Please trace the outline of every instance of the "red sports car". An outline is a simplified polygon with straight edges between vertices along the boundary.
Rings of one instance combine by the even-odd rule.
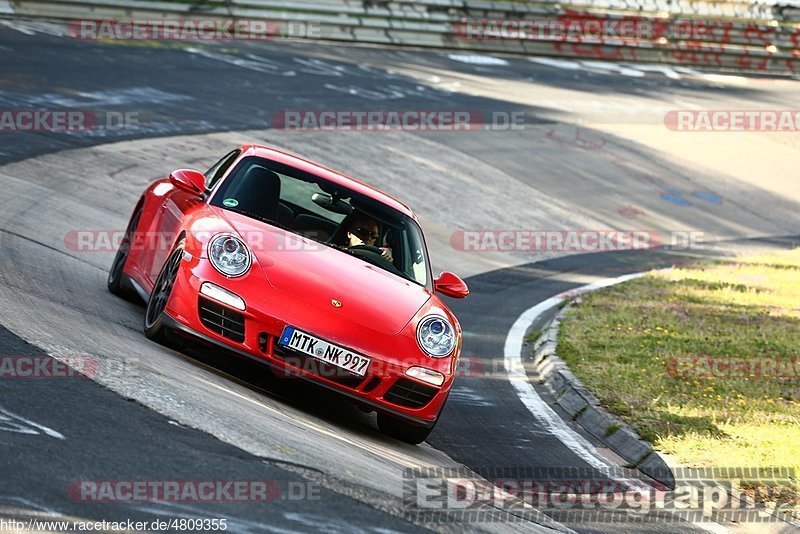
[[[175,336],[211,345],[269,364],[275,372],[304,378],[343,394],[377,414],[380,430],[409,443],[422,443],[435,425],[452,385],[462,343],[462,331],[456,318],[435,292],[461,299],[469,294],[465,282],[448,271],[433,279],[423,234],[413,212],[399,201],[363,183],[322,166],[272,148],[244,145],[226,155],[205,173],[179,169],[148,187],[136,206],[109,273],[108,288],[115,294],[129,297],[137,295],[147,302],[143,330],[149,338],[167,342]]]

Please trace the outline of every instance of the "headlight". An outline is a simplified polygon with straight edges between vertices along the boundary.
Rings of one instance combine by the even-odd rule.
[[[445,357],[451,353],[455,344],[455,336],[454,329],[444,317],[437,315],[434,315],[423,318],[420,322],[417,328],[417,338],[419,346],[429,355],[435,357]]]
[[[236,277],[244,275],[249,269],[251,265],[251,255],[249,250],[243,241],[233,235],[227,234],[221,234],[214,237],[210,242],[208,248],[208,257],[214,267],[222,274],[229,277]]]

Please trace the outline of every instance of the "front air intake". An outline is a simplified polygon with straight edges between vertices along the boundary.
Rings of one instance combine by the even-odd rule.
[[[439,389],[419,383],[419,382],[405,378],[400,378],[389,390],[384,396],[385,400],[394,404],[412,408],[420,408],[428,404],[433,398],[438,393]]]
[[[242,343],[245,338],[245,323],[243,314],[239,312],[223,306],[211,300],[201,297],[199,299],[199,313],[201,321],[207,328],[222,336],[238,343]]]

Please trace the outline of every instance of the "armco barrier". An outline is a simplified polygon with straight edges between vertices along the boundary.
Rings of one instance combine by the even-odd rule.
[[[15,16],[57,19],[163,19],[212,18],[267,19],[287,24],[313,26],[317,31],[312,36],[328,40],[456,49],[475,51],[617,61],[649,62],[772,74],[796,74],[800,69],[800,4],[691,0],[570,0],[566,3],[549,0],[534,2],[491,2],[467,0],[322,0],[310,1],[260,0],[233,0],[191,3],[141,0],[9,0]],[[534,21],[543,24],[634,22],[651,29],[647,35],[630,38],[604,34],[580,35],[520,34],[491,31],[502,22]],[[482,33],[469,30],[477,27],[485,29]]]

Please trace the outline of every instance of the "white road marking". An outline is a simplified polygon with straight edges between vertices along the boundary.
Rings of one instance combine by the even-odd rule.
[[[192,97],[163,91],[149,87],[131,87],[123,89],[102,91],[78,92],[76,97],[53,93],[43,93],[32,95],[23,95],[16,93],[0,93],[0,97],[9,98],[16,98],[33,106],[57,106],[67,108],[79,108],[96,103],[100,103],[105,106],[115,106],[146,103],[161,104],[193,99]]]
[[[464,63],[478,65],[504,66],[509,65],[509,62],[503,59],[497,58],[491,56],[467,54],[449,54],[446,56],[450,59]]]
[[[450,394],[449,401],[460,402],[468,405],[472,408],[477,407],[489,407],[495,405],[485,399],[471,388],[459,385],[452,388]]]
[[[590,61],[582,61],[582,65],[588,70],[603,73],[618,73],[626,76],[635,77],[644,77],[646,74],[633,65],[621,65],[613,62],[599,61]]]
[[[15,503],[20,504],[30,509],[39,511],[54,516],[63,516],[64,514],[57,510],[53,509],[41,504],[18,496],[0,495],[0,503]],[[1,511],[6,513],[9,511],[0,509]]]
[[[242,68],[254,71],[285,77],[292,77],[296,75],[296,72],[288,69],[288,67],[272,60],[258,56],[254,54],[248,54],[244,57],[232,55],[191,47],[184,50],[186,52],[210,59],[222,62]]]
[[[504,361],[509,380],[523,403],[544,428],[593,468],[609,474],[609,478],[628,485],[633,489],[644,492],[649,490],[649,486],[639,480],[615,477],[610,475],[614,468],[618,468],[600,455],[592,444],[568,425],[537,393],[530,382],[523,366],[522,357],[523,340],[528,328],[541,314],[564,301],[588,292],[615,285],[644,276],[646,273],[634,273],[616,278],[607,279],[558,294],[526,310],[513,324],[507,336],[504,349]],[[727,533],[728,529],[716,523],[708,522],[699,523],[693,522],[693,526],[715,534]]]
[[[529,59],[529,61],[540,64],[553,67],[560,68],[567,70],[581,70],[581,66],[579,62],[570,60],[565,60],[553,58],[541,57],[534,57]]]
[[[186,95],[165,92],[151,87],[131,87],[131,88],[102,91],[79,92],[80,97],[88,100],[92,100],[100,102],[105,106],[114,106],[144,103],[161,104],[169,102],[183,101],[193,99]],[[85,103],[75,100],[76,105],[84,105]]]
[[[345,65],[341,65],[328,62],[314,58],[294,57],[293,61],[303,66],[300,71],[307,74],[321,76],[343,77],[348,69]]]
[[[64,440],[65,438],[61,433],[12,413],[0,407],[0,431],[6,431],[25,434],[38,435],[39,431],[53,438]]]
[[[696,77],[700,77],[713,82],[725,82],[735,84],[746,84],[746,79],[742,78],[743,82],[734,76],[707,75],[690,68],[655,64],[630,64],[588,60],[582,61],[542,57],[531,57],[529,61],[539,64],[567,70],[583,70],[589,72],[609,74],[613,73],[633,77],[641,77],[650,72],[663,74],[667,78],[678,80],[682,79],[681,74]]]
[[[732,75],[712,74],[703,74],[702,77],[706,80],[711,82],[725,85],[744,86],[748,85],[749,81],[746,77]]]
[[[567,299],[592,290],[624,282],[642,276],[641,272],[584,286],[572,291],[565,292],[550,298],[525,311],[513,324],[507,336],[504,349],[504,361],[509,380],[523,403],[539,422],[555,437],[593,468],[606,471],[613,466],[597,452],[593,445],[567,425],[557,413],[540,397],[531,384],[525,371],[522,359],[522,350],[524,337],[528,328],[539,315]]]
[[[1,20],[0,25],[1,25],[27,35],[43,34],[62,37],[67,35],[67,29],[65,24],[61,24],[43,21],[27,20]],[[10,7],[11,11],[5,11],[5,6],[10,6],[9,2],[0,0],[0,14],[9,13],[13,13],[13,7]]]
[[[355,85],[338,85],[327,83],[323,86],[329,90],[374,101],[391,100],[395,100],[405,98],[408,96],[438,100],[447,97],[452,91],[439,87],[429,87],[422,85],[418,85],[411,87],[392,84],[376,86],[368,89]]]
[[[535,58],[529,58],[529,61],[539,64],[550,66],[567,70],[580,70],[603,74],[609,74],[613,73],[633,77],[644,77],[648,66],[642,68],[638,65],[630,65],[604,61],[582,61],[566,60],[550,58]],[[676,76],[680,79],[680,76],[673,72],[671,77]]]
[[[0,20],[0,25],[1,25],[29,36],[35,35],[35,32],[29,29],[24,25],[19,24],[17,21],[5,20]],[[7,11],[2,11],[2,4],[0,4],[0,13],[4,13]]]
[[[342,86],[327,83],[323,85],[327,89],[344,94],[355,96],[368,100],[379,101],[389,99],[398,99],[406,97],[403,93],[386,94],[382,92],[374,90],[362,88],[356,85]]]
[[[638,69],[645,72],[659,72],[663,74],[668,78],[677,80],[681,79],[680,74],[675,70],[669,66],[665,65],[635,65],[634,68]]]

